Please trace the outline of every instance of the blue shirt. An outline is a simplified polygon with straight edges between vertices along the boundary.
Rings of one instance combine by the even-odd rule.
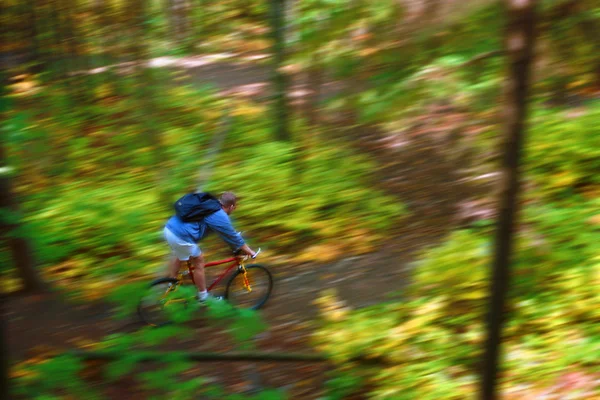
[[[238,249],[245,243],[241,235],[234,230],[229,217],[225,211],[222,209],[212,214],[207,216],[200,222],[183,222],[177,215],[173,216],[167,221],[166,226],[173,234],[188,243],[195,243],[199,241],[212,231],[216,232],[234,251]]]

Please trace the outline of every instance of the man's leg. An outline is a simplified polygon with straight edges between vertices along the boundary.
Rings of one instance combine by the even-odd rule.
[[[177,278],[177,275],[180,269],[180,265],[181,261],[175,256],[172,256],[169,261],[168,266],[168,277],[173,278]]]
[[[200,256],[194,257],[190,257],[190,261],[193,267],[193,273],[194,281],[198,289],[199,294],[206,294],[206,281],[205,277],[204,266],[205,262],[202,254],[198,255]]]

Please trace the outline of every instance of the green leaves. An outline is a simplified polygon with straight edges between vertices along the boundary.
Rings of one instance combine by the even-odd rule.
[[[226,301],[221,301],[210,298],[207,302],[206,317],[222,326],[226,327],[227,331],[241,348],[247,349],[253,346],[252,342],[255,336],[267,329],[267,325],[262,319],[261,315],[257,311],[246,309],[239,309],[234,307]]]
[[[59,390],[63,391],[72,396],[77,397],[81,396],[93,400],[102,398],[99,393],[89,387],[82,379],[80,375],[83,368],[83,362],[78,358],[72,355],[65,354],[53,358],[32,366],[28,369],[28,374],[18,382],[16,389],[18,393],[38,399],[46,399],[59,398],[53,396]]]
[[[119,353],[122,356],[116,361],[111,362],[108,367],[105,368],[105,374],[106,378],[112,381],[116,380],[132,372],[140,360],[140,353],[131,353],[129,348]]]
[[[538,111],[534,117],[535,122],[532,127],[531,136],[527,141],[526,162],[527,169],[534,181],[547,193],[554,196],[569,195],[573,188],[593,184],[600,184],[600,180],[596,172],[600,166],[600,131],[595,122],[600,116],[600,103],[592,103],[580,116],[568,116],[567,111],[553,110],[549,112]]]
[[[374,166],[367,158],[354,153],[341,146],[322,143],[309,154],[299,154],[292,145],[283,143],[268,143],[259,145],[253,143],[253,150],[244,149],[229,155],[231,163],[238,161],[238,168],[231,170],[224,168],[214,171],[220,187],[229,187],[239,193],[244,200],[239,212],[261,242],[271,239],[270,245],[279,248],[285,248],[294,244],[301,238],[305,243],[337,242],[344,241],[345,252],[373,240],[400,219],[405,212],[403,205],[392,197],[369,187],[369,172]],[[271,193],[269,201],[265,202],[265,193]],[[297,173],[299,166],[303,167],[301,175]]]

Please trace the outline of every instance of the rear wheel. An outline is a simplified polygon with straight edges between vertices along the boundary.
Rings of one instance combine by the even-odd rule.
[[[271,293],[273,285],[273,281],[272,276],[268,269],[262,265],[256,264],[245,266],[246,275],[239,269],[232,275],[227,284],[224,297],[233,305],[240,308],[259,309],[267,302]]]
[[[146,323],[153,326],[162,326],[173,322],[173,314],[178,307],[187,307],[188,300],[177,293],[181,282],[173,278],[161,278],[152,282],[146,292],[141,299],[138,308],[138,313],[141,319]]]

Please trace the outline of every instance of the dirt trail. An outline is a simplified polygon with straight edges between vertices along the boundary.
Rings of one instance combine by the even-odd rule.
[[[350,140],[363,151],[370,153],[382,166],[375,177],[387,191],[407,205],[410,215],[393,230],[385,244],[375,253],[345,259],[325,265],[285,265],[275,269],[276,287],[273,298],[265,309],[263,314],[271,329],[258,340],[259,349],[273,351],[310,351],[307,339],[310,333],[310,323],[318,313],[313,303],[321,290],[335,288],[342,299],[351,307],[362,307],[400,296],[409,278],[409,266],[417,250],[437,243],[455,224],[454,216],[458,210],[458,204],[468,196],[470,188],[461,183],[454,173],[458,167],[440,152],[440,145],[426,135],[385,138],[375,130],[363,131],[350,134]],[[16,361],[32,355],[37,351],[34,346],[40,345],[63,349],[76,347],[83,338],[90,341],[97,340],[110,333],[133,330],[141,327],[136,320],[117,322],[111,319],[112,310],[104,304],[75,306],[64,302],[57,295],[38,297],[18,297],[9,299],[6,304],[9,327],[9,342],[12,360]],[[324,366],[306,365],[299,374],[297,365],[271,365],[260,366],[262,383],[268,386],[287,387],[294,394],[292,398],[316,398],[323,379]],[[210,82],[227,91],[264,86],[267,75],[262,67],[234,66],[230,68],[221,65],[195,68],[190,71],[196,83]],[[216,335],[214,330],[200,323],[194,325],[201,340],[191,340],[182,347],[195,351],[224,350],[222,335]],[[227,382],[241,389],[247,384],[244,366],[237,366],[212,364],[209,369],[202,367],[201,371],[222,380],[225,375]],[[231,368],[241,374],[233,379]]]

